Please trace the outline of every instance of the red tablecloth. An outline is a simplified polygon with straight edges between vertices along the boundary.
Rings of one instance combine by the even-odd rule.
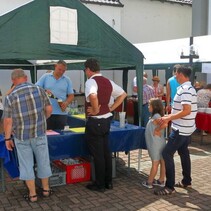
[[[211,132],[211,114],[204,113],[202,112],[198,112],[196,116],[196,127],[199,129],[204,130],[210,132]]]

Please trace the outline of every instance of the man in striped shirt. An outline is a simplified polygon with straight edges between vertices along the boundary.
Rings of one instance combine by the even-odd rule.
[[[177,69],[176,78],[180,85],[177,89],[177,92],[174,98],[171,114],[168,115],[161,118],[160,124],[166,124],[170,121],[173,121],[171,126],[172,130],[169,136],[167,144],[162,154],[165,162],[166,170],[166,182],[165,187],[154,191],[155,195],[167,195],[171,194],[175,192],[175,187],[179,187],[184,188],[191,187],[191,164],[188,146],[190,142],[191,134],[196,130],[195,123],[195,118],[197,111],[197,96],[196,92],[189,79],[191,75],[191,69],[188,67],[182,66]],[[182,181],[175,184],[175,169],[173,156],[177,150],[181,160],[183,177]]]

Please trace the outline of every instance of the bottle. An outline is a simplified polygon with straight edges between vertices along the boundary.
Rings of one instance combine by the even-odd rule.
[[[57,97],[52,94],[54,93],[48,92],[46,91],[47,94],[49,98],[57,99],[58,101],[58,98]]]

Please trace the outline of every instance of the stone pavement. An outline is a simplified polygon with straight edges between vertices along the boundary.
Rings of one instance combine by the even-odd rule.
[[[183,189],[177,188],[176,193],[169,196],[155,196],[152,189],[147,189],[141,186],[140,183],[147,178],[151,166],[151,162],[149,158],[146,150],[142,150],[141,170],[139,173],[137,169],[138,163],[137,157],[138,151],[136,150],[131,152],[131,167],[129,173],[127,166],[127,156],[122,152],[117,160],[117,176],[114,180],[114,189],[101,193],[89,191],[85,187],[87,183],[80,183],[63,186],[59,186],[54,188],[55,193],[49,198],[44,198],[40,197],[38,203],[29,203],[25,201],[22,196],[26,191],[22,182],[17,180],[12,182],[8,177],[7,180],[6,193],[0,193],[0,211],[8,211],[49,210],[57,211],[64,210],[73,210],[77,211],[84,210],[96,211],[105,210],[111,211],[122,210],[129,210],[133,211],[137,210],[150,211],[175,211],[179,210],[186,211],[193,210],[198,211],[207,210],[211,210],[211,178],[210,174],[211,168],[211,135],[204,137],[204,144],[200,146],[199,141],[200,137],[199,134],[194,134],[190,148],[192,163],[192,174],[193,184],[191,189]],[[181,170],[180,161],[178,155],[175,155],[176,175],[176,181],[181,181]]]

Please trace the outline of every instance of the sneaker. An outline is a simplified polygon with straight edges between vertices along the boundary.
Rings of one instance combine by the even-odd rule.
[[[148,181],[143,181],[142,184],[144,187],[151,189],[153,188],[152,184],[148,183]]]
[[[202,133],[203,136],[207,136],[207,134],[204,130]]]
[[[165,187],[165,182],[163,180],[162,182],[158,180],[154,180],[152,185],[154,186]]]

